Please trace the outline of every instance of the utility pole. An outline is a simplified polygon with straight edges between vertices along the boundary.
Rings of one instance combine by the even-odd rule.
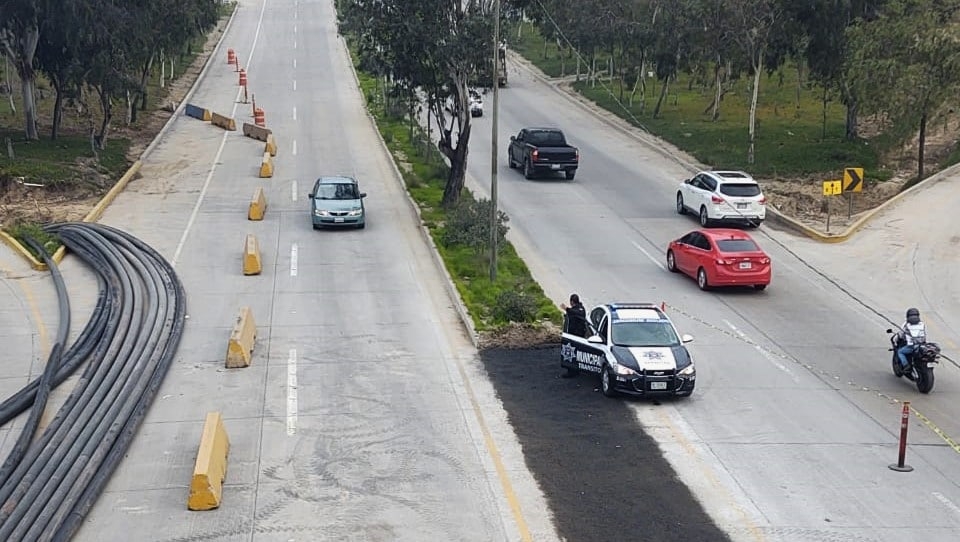
[[[493,77],[492,82],[493,100],[491,147],[491,184],[490,195],[491,205],[490,228],[490,277],[491,283],[496,282],[497,272],[498,240],[498,202],[497,198],[498,152],[498,95],[500,62],[499,58],[500,46],[500,0],[494,0],[494,29],[493,52]]]

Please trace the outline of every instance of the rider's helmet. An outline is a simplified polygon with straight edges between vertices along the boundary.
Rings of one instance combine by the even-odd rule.
[[[909,308],[906,312],[906,320],[908,324],[915,325],[920,323],[920,311],[916,308]]]

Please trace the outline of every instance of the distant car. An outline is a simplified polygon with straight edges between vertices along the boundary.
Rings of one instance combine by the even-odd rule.
[[[311,201],[311,216],[313,229],[319,229],[326,226],[349,226],[364,229],[366,221],[365,208],[363,200],[368,194],[360,192],[357,180],[347,176],[326,176],[318,178],[308,197]]]
[[[556,128],[540,128],[531,127],[522,129],[516,136],[511,136],[508,151],[508,164],[510,168],[522,167],[523,172],[526,179],[531,179],[540,174],[555,172],[564,172],[566,180],[573,180],[579,166],[580,154],[576,147],[569,145],[563,132]]]
[[[757,227],[765,220],[766,200],[758,183],[747,173],[740,171],[701,171],[691,178],[682,182],[676,194],[676,210],[681,215],[690,212],[698,216],[701,226],[705,228],[715,223],[723,222],[744,224]]]
[[[470,89],[469,94],[469,106],[471,117],[481,117],[484,111],[483,100],[480,92],[474,89]]]
[[[734,229],[717,228],[693,231],[669,243],[666,257],[668,271],[679,272],[695,278],[700,289],[705,290],[715,286],[751,286],[758,290],[763,290],[770,284],[772,273],[771,259],[745,231]]]
[[[685,345],[693,340],[692,336],[679,334],[674,324],[659,305],[648,303],[610,303],[597,306],[588,313],[588,338],[563,331],[561,341],[561,366],[567,376],[574,376],[583,371],[599,374],[601,392],[611,398],[619,393],[637,396],[688,396],[693,393],[696,381],[696,371],[692,358]]]

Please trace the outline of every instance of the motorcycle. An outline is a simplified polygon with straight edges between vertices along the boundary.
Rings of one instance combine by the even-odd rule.
[[[901,366],[897,352],[905,343],[897,331],[888,328],[886,332],[890,335],[891,348],[887,350],[892,352],[892,368],[896,377],[904,377],[916,382],[918,390],[922,393],[930,393],[934,386],[934,367],[939,361],[941,349],[937,343],[927,342],[922,339],[916,339],[916,348],[913,353],[907,356],[908,363],[905,369]]]

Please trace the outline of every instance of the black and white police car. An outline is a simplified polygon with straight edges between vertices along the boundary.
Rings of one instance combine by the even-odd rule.
[[[587,315],[587,338],[567,332],[569,322],[565,322],[561,342],[561,364],[566,376],[576,376],[581,370],[599,374],[603,394],[611,398],[619,393],[637,396],[689,396],[694,391],[696,376],[695,366],[685,345],[694,339],[689,334],[679,335],[675,326],[660,306],[649,303],[611,303],[595,307]]]

